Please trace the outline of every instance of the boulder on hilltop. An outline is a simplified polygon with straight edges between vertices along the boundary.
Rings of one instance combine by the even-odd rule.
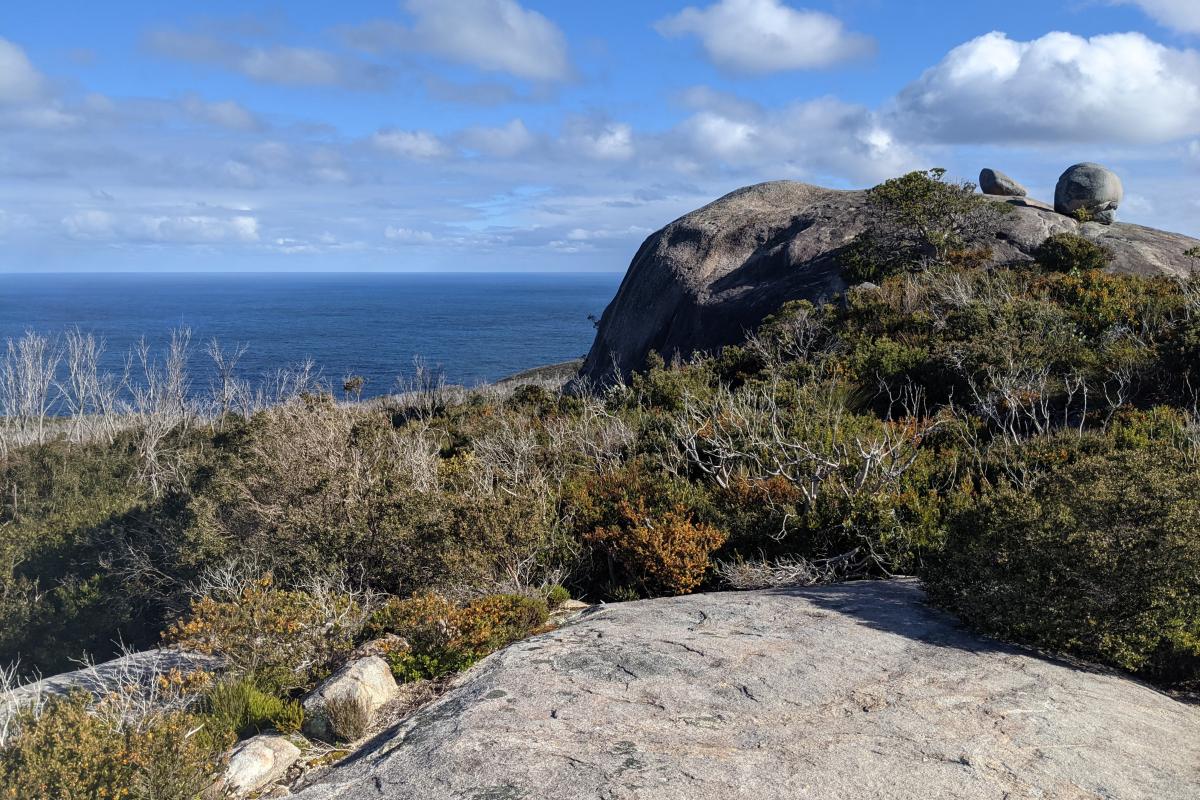
[[[998,196],[1024,197],[1028,194],[1025,187],[1004,173],[990,168],[985,168],[980,172],[979,187],[984,194]]]
[[[600,606],[570,624],[494,654],[463,675],[445,696],[381,735],[296,795],[297,800],[365,800],[369,798],[577,800],[581,798],[640,798],[644,800],[782,800],[786,798],[933,800],[956,798],[1200,798],[1200,710],[1127,678],[1057,662],[968,633],[949,616],[925,605],[919,585],[908,580],[786,590],[697,595]]]
[[[838,191],[792,181],[774,181],[740,189],[675,221],[648,237],[635,255],[617,293],[599,321],[596,339],[579,374],[584,381],[604,385],[617,371],[624,375],[643,367],[651,350],[667,358],[714,350],[739,341],[766,316],[791,299],[823,300],[846,289],[839,255],[867,225],[867,191]],[[1075,233],[1106,247],[1114,256],[1108,270],[1123,273],[1184,275],[1196,264],[1184,252],[1200,245],[1197,239],[1136,225],[1083,223],[1055,212],[1051,206],[1026,197],[987,197],[992,202],[1009,204],[1014,212],[1001,216],[989,241],[992,264],[1031,262],[1037,249],[1051,234]]]

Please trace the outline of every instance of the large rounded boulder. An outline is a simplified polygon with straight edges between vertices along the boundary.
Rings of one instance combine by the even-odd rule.
[[[1071,167],[1065,171],[1058,181],[1055,192],[1055,211],[1065,215],[1080,215],[1105,224],[1112,224],[1115,220],[1115,214],[1123,199],[1123,185],[1116,173],[1098,164],[1085,162]]]
[[[867,191],[837,191],[792,181],[776,181],[743,188],[675,221],[649,237],[638,250],[614,299],[602,315],[593,345],[580,372],[579,385],[603,385],[644,367],[652,350],[668,360],[735,344],[786,301],[801,299],[821,302],[846,289],[839,258],[846,247],[867,226]],[[1184,252],[1200,244],[1196,239],[1139,226],[1083,224],[1035,200],[1018,197],[988,197],[989,201],[1010,204],[1014,212],[1000,216],[993,236],[981,243],[990,248],[994,265],[1030,262],[1037,248],[1052,234],[1077,233],[1107,248],[1114,255],[1109,270],[1122,273],[1184,275],[1196,266]]]

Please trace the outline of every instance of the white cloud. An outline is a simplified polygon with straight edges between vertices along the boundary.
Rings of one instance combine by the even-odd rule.
[[[1149,143],[1170,141],[1200,132],[1200,53],[1168,48],[1138,33],[1102,35],[1087,39],[1069,33],[1053,32],[1031,42],[1016,42],[995,31],[955,48],[938,64],[901,92],[896,102],[897,122],[915,138],[928,137],[945,142],[1094,142]]]
[[[46,91],[46,79],[34,67],[21,47],[6,39],[0,37],[0,104],[15,104],[26,103],[39,99]]]
[[[185,113],[194,118],[204,122],[233,130],[252,131],[260,129],[262,125],[259,119],[250,111],[234,101],[208,102],[195,95],[189,95],[182,98],[181,105]]]
[[[623,161],[632,158],[635,153],[633,129],[629,124],[614,122],[599,122],[582,118],[577,118],[569,121],[565,128],[562,139],[562,144],[570,154],[601,161]]]
[[[840,20],[823,12],[793,8],[778,0],[721,0],[708,8],[687,7],[679,13],[657,23],[655,27],[663,36],[676,37],[692,35],[698,38],[709,59],[721,68],[740,73],[760,73],[819,68],[870,55],[875,49],[873,40],[866,36],[848,31]]]
[[[1114,0],[1120,4],[1139,6],[1147,15],[1163,25],[1185,33],[1200,33],[1200,3],[1195,0]]]
[[[779,109],[763,109],[729,102],[723,96],[710,107],[700,109],[678,126],[674,134],[680,144],[670,149],[688,158],[694,171],[705,171],[716,165],[770,177],[797,177],[816,182],[831,179],[869,183],[898,174],[917,165],[915,154],[888,130],[877,114],[864,107],[829,98],[797,103]]]
[[[439,158],[449,155],[450,150],[438,137],[427,131],[381,130],[372,136],[371,142],[377,149],[406,158],[418,160],[426,160]]]
[[[249,77],[265,82],[283,84],[322,86],[334,86],[344,83],[342,67],[331,54],[316,49],[292,47],[252,48],[241,55],[238,62],[239,70]]]
[[[71,214],[62,220],[62,228],[69,238],[86,241],[107,241],[114,240],[159,243],[186,244],[203,244],[228,242],[251,243],[259,240],[259,222],[254,216],[238,215],[222,218],[206,215],[174,215],[136,214],[123,216],[97,209],[88,209]]]
[[[573,75],[566,37],[560,28],[542,14],[524,7],[514,0],[404,0],[403,7],[412,17],[411,27],[386,19],[342,28],[343,38],[352,46],[373,53],[393,51],[422,52],[487,71],[504,73],[529,80],[549,82],[567,80]],[[436,77],[434,88],[459,88]],[[487,87],[493,95],[496,89],[512,92],[504,87]]]
[[[459,138],[464,147],[495,157],[510,158],[518,156],[529,150],[536,143],[536,138],[529,130],[521,119],[513,119],[506,125],[499,127],[479,127],[467,129]]]
[[[435,240],[434,235],[428,231],[392,226],[390,225],[385,228],[384,234],[387,239],[398,242],[408,244],[432,244]]]
[[[150,50],[164,57],[196,63],[212,65],[233,71],[260,82],[296,86],[342,87],[357,89],[377,89],[387,84],[389,76],[387,69],[375,64],[344,58],[324,50],[307,47],[281,46],[247,46],[205,34],[166,30],[149,32],[145,41]]]

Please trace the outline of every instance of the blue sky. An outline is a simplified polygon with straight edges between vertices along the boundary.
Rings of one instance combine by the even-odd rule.
[[[1200,235],[1200,6],[1198,0],[1008,0],[1002,4],[948,1],[658,0],[372,0],[368,2],[206,2],[202,15],[160,2],[4,4],[0,22],[0,271],[180,270],[622,270],[645,235],[691,209],[744,184],[783,177],[840,187],[865,187],[909,169],[940,166],[969,179],[985,166],[1003,169],[1047,199],[1060,171],[1079,160],[1101,161],[1121,173],[1128,192],[1121,219]]]

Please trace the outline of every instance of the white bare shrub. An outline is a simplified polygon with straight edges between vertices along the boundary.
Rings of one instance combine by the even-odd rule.
[[[815,503],[821,492],[831,488],[849,498],[880,491],[895,485],[918,458],[921,441],[941,423],[935,420],[906,420],[904,424],[883,424],[871,436],[844,432],[849,414],[836,396],[819,397],[806,411],[787,420],[780,409],[775,385],[734,391],[722,386],[705,406],[688,396],[674,427],[676,438],[692,463],[724,489],[740,477],[758,480],[779,477],[794,485],[808,504]]]
[[[181,480],[183,465],[181,454],[169,444],[171,434],[184,433],[198,419],[190,399],[191,384],[188,369],[192,333],[185,327],[172,332],[167,350],[160,361],[144,338],[139,341],[130,357],[140,368],[139,378],[131,383],[132,413],[137,422],[139,433],[138,451],[140,462],[139,478],[156,498],[161,495],[167,487]]]
[[[76,442],[102,441],[111,444],[120,430],[128,425],[128,405],[124,398],[129,382],[128,368],[121,375],[101,371],[100,364],[106,348],[104,339],[96,339],[92,333],[84,333],[77,328],[72,328],[65,333],[66,365],[66,377],[58,386],[66,411],[70,417],[70,439]]]
[[[432,366],[423,358],[418,356],[413,358],[413,370],[411,375],[400,375],[397,380],[394,401],[405,411],[419,419],[430,419],[444,412],[449,405],[463,401],[467,392],[461,387],[447,385],[444,370],[439,366]]]
[[[22,680],[19,662],[15,661],[7,666],[0,664],[0,749],[4,748],[17,733],[18,717],[23,713],[30,713],[35,720],[41,713],[49,698],[43,690],[37,677],[28,682]]]
[[[805,586],[840,582],[860,576],[865,577],[872,563],[861,550],[857,548],[849,552],[832,558],[812,560],[793,555],[789,555],[774,559],[764,559],[717,561],[715,571],[722,584],[734,590],[748,590]]]
[[[57,371],[62,357],[61,350],[48,338],[29,330],[19,340],[8,339],[0,365],[0,408],[6,435],[0,438],[5,448],[13,444],[42,443],[46,441],[57,398],[54,390]]]
[[[211,360],[214,368],[210,389],[209,399],[217,421],[222,421],[229,414],[250,414],[253,406],[251,389],[248,382],[238,377],[237,366],[249,347],[245,344],[239,344],[228,350],[223,347],[217,339],[213,338],[206,344],[206,352]]]

